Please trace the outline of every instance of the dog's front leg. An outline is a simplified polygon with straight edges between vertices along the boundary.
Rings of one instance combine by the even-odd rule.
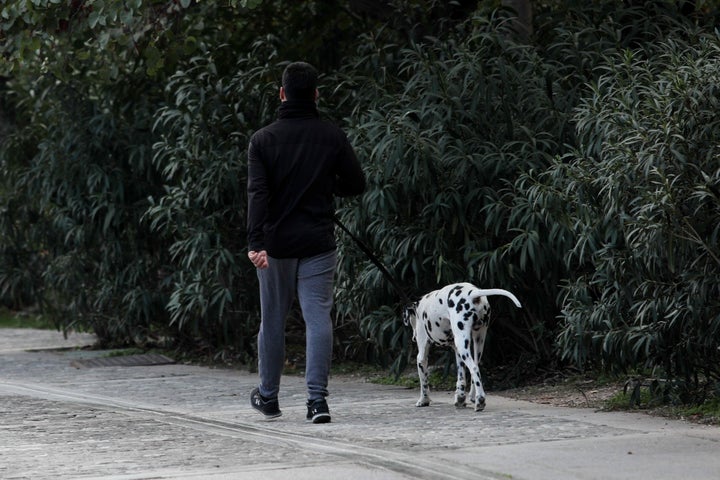
[[[428,360],[430,343],[429,342],[425,335],[418,335],[417,340],[418,345],[417,366],[420,385],[420,397],[416,404],[417,407],[429,406],[431,401],[429,396],[428,367]]]

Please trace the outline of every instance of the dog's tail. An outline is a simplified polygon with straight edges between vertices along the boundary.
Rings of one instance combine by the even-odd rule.
[[[507,297],[511,299],[518,308],[522,308],[522,306],[518,299],[510,292],[506,290],[502,289],[481,289],[472,292],[472,298],[478,298],[482,296],[490,296],[499,295]]]

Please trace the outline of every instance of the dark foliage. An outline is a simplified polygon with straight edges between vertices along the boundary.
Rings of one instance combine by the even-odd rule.
[[[364,164],[370,185],[366,196],[337,204],[342,222],[373,249],[411,297],[451,282],[464,281],[512,290],[525,305],[520,311],[499,298],[491,298],[494,314],[484,365],[523,373],[565,362],[581,367],[652,371],[670,380],[660,383],[699,391],[718,377],[718,194],[718,36],[714,30],[717,2],[537,2],[532,37],[518,37],[515,20],[495,2],[397,0],[313,1],[268,0],[117,2],[99,8],[82,1],[8,0],[0,8],[0,92],[0,301],[15,308],[37,303],[63,329],[92,328],[106,344],[147,343],[165,339],[185,350],[201,348],[213,355],[252,359],[258,316],[255,274],[245,256],[245,161],[248,135],[274,118],[279,76],[286,61],[304,58],[323,70],[320,109],[346,128]],[[343,357],[406,367],[414,349],[398,314],[403,298],[345,234],[341,234],[337,292],[338,352]]]

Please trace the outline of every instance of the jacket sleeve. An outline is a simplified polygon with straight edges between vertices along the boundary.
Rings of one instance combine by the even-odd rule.
[[[266,169],[264,164],[261,159],[260,150],[251,138],[248,149],[248,178],[247,193],[248,197],[247,214],[248,247],[250,251],[260,251],[265,249],[264,229],[268,208],[268,189]]]
[[[334,193],[336,196],[343,197],[358,195],[364,192],[366,185],[366,181],[364,173],[353,149],[344,132],[341,139],[342,143],[336,171],[336,179]]]

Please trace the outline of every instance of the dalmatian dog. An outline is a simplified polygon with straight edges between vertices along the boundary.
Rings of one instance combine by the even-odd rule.
[[[417,364],[421,387],[420,398],[415,405],[421,407],[430,405],[428,378],[428,357],[431,344],[452,347],[456,354],[457,374],[456,392],[454,400],[456,408],[464,407],[466,402],[466,389],[465,368],[469,371],[471,379],[470,398],[475,403],[475,412],[485,409],[485,393],[482,385],[479,367],[489,321],[490,307],[486,296],[501,295],[510,298],[519,309],[522,305],[513,294],[503,289],[481,289],[469,283],[458,283],[449,285],[425,295],[417,302],[405,307],[403,314],[403,322],[412,326],[414,339],[418,345]]]

